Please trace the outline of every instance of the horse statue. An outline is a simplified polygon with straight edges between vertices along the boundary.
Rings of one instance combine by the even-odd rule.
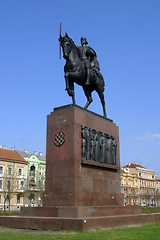
[[[69,37],[67,33],[62,37],[60,33],[59,41],[63,51],[63,56],[66,61],[64,68],[65,75],[66,89],[68,93],[68,95],[72,97],[73,104],[75,104],[74,86],[74,82],[79,85],[83,87],[84,92],[87,98],[87,102],[84,107],[86,110],[93,100],[92,101],[92,97],[91,93],[95,90],[98,94],[100,98],[102,104],[103,110],[103,117],[107,117],[106,113],[104,95],[104,87],[105,85],[103,77],[99,71],[94,66],[89,68],[89,73],[88,71],[89,79],[89,83],[86,84],[87,76],[87,70],[85,66],[83,61],[80,59],[78,47],[74,44],[73,40]]]

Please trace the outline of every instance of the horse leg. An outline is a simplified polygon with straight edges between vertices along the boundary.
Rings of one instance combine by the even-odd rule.
[[[73,99],[74,93],[74,87],[72,87],[70,82],[69,79],[69,72],[66,72],[64,78],[65,76],[66,87],[65,91],[66,89],[69,96],[72,96]]]
[[[87,98],[88,101],[87,102],[85,106],[84,107],[86,110],[90,104],[91,104],[93,100],[91,95],[91,91],[90,90],[86,90],[85,87],[83,89]]]
[[[102,104],[103,110],[103,116],[106,118],[107,117],[105,105],[104,95],[102,91],[97,90],[97,92],[100,98]]]
[[[72,94],[72,100],[73,104],[77,104],[75,102],[75,97],[74,88],[74,84],[73,81],[70,85],[70,90]]]
[[[77,104],[75,103],[75,99],[74,86],[74,82],[73,81],[69,81],[69,90],[66,90],[69,92],[67,93],[71,95],[68,95],[72,97],[72,100],[73,104]]]
[[[72,96],[72,100],[73,104],[77,104],[75,102],[75,95],[73,94]]]
[[[68,78],[69,73],[67,72],[66,71],[64,78],[65,76],[66,89],[64,89],[68,91],[69,87],[69,83]]]
[[[105,100],[103,103],[101,100],[103,108],[104,117],[107,118],[106,110],[105,105]]]

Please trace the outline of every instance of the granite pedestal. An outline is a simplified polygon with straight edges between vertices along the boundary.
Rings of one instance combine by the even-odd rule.
[[[75,106],[70,105],[64,107],[55,109],[48,117],[47,124],[47,153],[46,157],[47,161],[46,170],[46,184],[43,202],[43,206],[114,206],[123,205],[123,197],[121,193],[120,182],[120,168],[119,145],[119,128],[110,120],[97,115]],[[108,134],[115,137],[117,144],[117,157],[116,165],[98,163],[94,161],[82,160],[81,133],[81,127],[84,126],[102,133]],[[55,138],[60,133],[64,134],[63,139],[64,143],[58,147],[55,143]]]
[[[123,207],[123,195],[121,194],[120,179],[120,165],[119,142],[119,128],[111,120],[85,110],[75,105],[69,105],[55,109],[47,118],[47,132],[46,175],[45,193],[43,199],[43,207],[36,210],[36,214],[40,211],[39,215],[46,216],[61,217],[76,217],[99,216],[108,215],[108,207],[111,206]],[[115,137],[117,145],[116,152],[116,162],[114,165],[100,162],[93,160],[82,159],[82,126],[91,130],[97,131],[99,135],[103,133]],[[22,208],[21,215],[28,215],[28,210]],[[35,214],[30,212],[31,216]],[[31,209],[30,211],[35,211]]]

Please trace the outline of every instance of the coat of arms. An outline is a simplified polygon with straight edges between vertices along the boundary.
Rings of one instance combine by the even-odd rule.
[[[65,134],[62,132],[58,133],[56,133],[54,138],[55,138],[54,144],[59,147],[63,145],[65,141],[65,137],[64,139]]]

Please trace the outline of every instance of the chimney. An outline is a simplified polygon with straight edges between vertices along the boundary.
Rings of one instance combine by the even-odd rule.
[[[25,153],[28,153],[28,150],[24,150]]]
[[[15,147],[11,147],[11,150],[14,151],[15,149]]]
[[[39,155],[42,156],[42,152],[39,152]]]
[[[34,151],[34,154],[37,155],[37,151]]]
[[[129,166],[132,164],[129,162],[128,165]]]
[[[2,146],[2,149],[7,149],[7,146]]]

